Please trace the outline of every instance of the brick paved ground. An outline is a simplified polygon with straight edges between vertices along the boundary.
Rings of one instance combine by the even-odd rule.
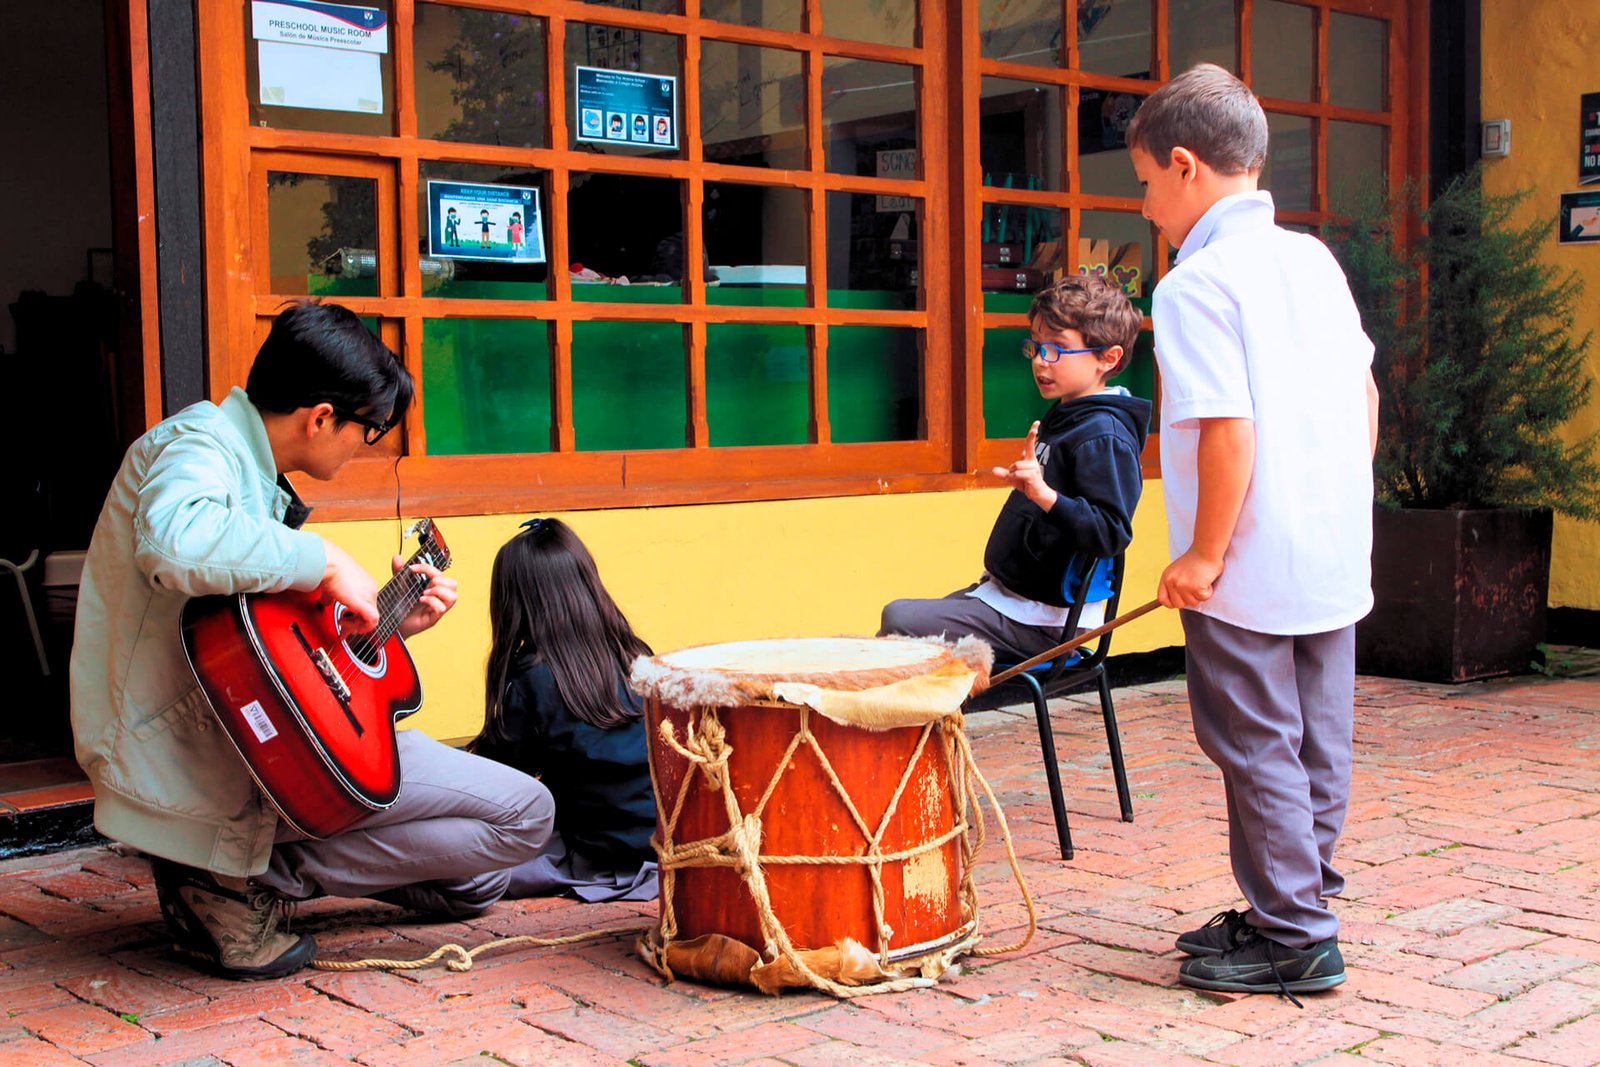
[[[0,1064],[70,1064],[560,1064],[834,1064],[1189,1063],[1592,1064],[1600,1062],[1600,694],[1600,665],[1588,660],[1560,681],[1538,677],[1450,688],[1364,678],[1359,689],[1356,799],[1340,852],[1351,883],[1339,910],[1351,980],[1298,1009],[1277,997],[1204,994],[1177,986],[1172,934],[1237,903],[1225,859],[1225,821],[1217,775],[1193,747],[1181,682],[1118,691],[1138,822],[1118,823],[1098,718],[1075,700],[1056,705],[1079,855],[1070,865],[1057,861],[1031,721],[1011,711],[984,713],[971,724],[976,750],[1011,819],[1041,916],[1040,933],[1022,955],[979,962],[933,989],[841,1003],[805,992],[776,998],[659,981],[631,954],[630,939],[485,955],[471,972],[307,973],[275,983],[235,984],[200,976],[167,953],[146,865],[106,847],[0,863]],[[551,935],[638,921],[652,909],[536,900],[504,904],[468,925],[422,925],[383,905],[322,901],[301,911],[329,955],[422,955],[435,944],[525,933]],[[982,867],[983,928],[1003,940],[1023,917],[1000,854],[991,848]]]

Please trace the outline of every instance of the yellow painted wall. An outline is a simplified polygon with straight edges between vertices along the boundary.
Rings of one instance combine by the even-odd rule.
[[[1486,188],[1499,194],[1527,188],[1533,195],[1523,209],[1551,222],[1551,235],[1543,258],[1560,269],[1578,271],[1587,284],[1577,314],[1580,329],[1600,324],[1600,245],[1558,245],[1555,232],[1559,193],[1577,189],[1581,93],[1600,92],[1600,75],[1594,60],[1600,45],[1600,11],[1591,0],[1491,0],[1482,5],[1482,118],[1511,120],[1511,155],[1485,162]],[[1600,610],[1600,523],[1581,523],[1557,516],[1555,524],[1550,595],[1550,605]],[[1600,394],[1598,390],[1587,409],[1568,426],[1572,438],[1600,431]],[[1591,375],[1600,379],[1600,347],[1590,349]]]
[[[940,596],[978,578],[986,536],[1006,493],[994,490],[556,513],[579,533],[598,561],[602,578],[640,635],[660,652],[696,644],[766,637],[871,634],[885,601],[904,596]],[[525,516],[496,515],[445,519],[439,523],[456,561],[452,573],[461,586],[461,603],[436,628],[409,643],[423,673],[425,709],[408,722],[442,739],[472,736],[481,724],[484,664],[488,649],[488,582],[494,554]],[[1160,482],[1150,481],[1137,514],[1124,600],[1130,608],[1151,598],[1168,553]],[[318,525],[316,529],[345,548],[375,573],[388,573],[387,561],[396,549],[399,528],[393,520]],[[1118,632],[1114,652],[1145,651],[1183,643],[1176,613],[1158,610]]]

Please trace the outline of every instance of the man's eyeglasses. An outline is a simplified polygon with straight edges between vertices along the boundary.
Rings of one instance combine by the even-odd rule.
[[[364,428],[364,442],[370,446],[382,439],[393,427],[392,421],[377,421],[359,414],[335,409],[335,413],[339,419],[356,423]]]
[[[1050,364],[1056,363],[1064,355],[1095,353],[1103,351],[1103,347],[1089,348],[1066,348],[1050,342],[1035,342],[1030,338],[1021,343],[1022,354],[1030,361],[1036,357]]]

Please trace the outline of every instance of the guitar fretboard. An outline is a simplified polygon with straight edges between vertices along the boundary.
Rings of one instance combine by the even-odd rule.
[[[428,576],[411,570],[412,565],[418,563],[428,564],[443,572],[451,563],[450,554],[435,536],[431,520],[423,519],[419,524],[420,547],[406,562],[405,566],[380,590],[377,599],[379,623],[374,632],[359,640],[366,647],[362,651],[378,649],[396,633],[401,623],[418,603],[430,580]]]

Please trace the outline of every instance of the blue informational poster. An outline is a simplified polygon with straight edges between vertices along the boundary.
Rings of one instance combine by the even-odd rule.
[[[430,180],[427,184],[429,210],[428,243],[430,257],[520,263],[542,263],[546,261],[537,188],[503,185],[473,184]]]
[[[659,148],[678,149],[676,77],[576,65],[576,140],[600,143],[629,144]]]

